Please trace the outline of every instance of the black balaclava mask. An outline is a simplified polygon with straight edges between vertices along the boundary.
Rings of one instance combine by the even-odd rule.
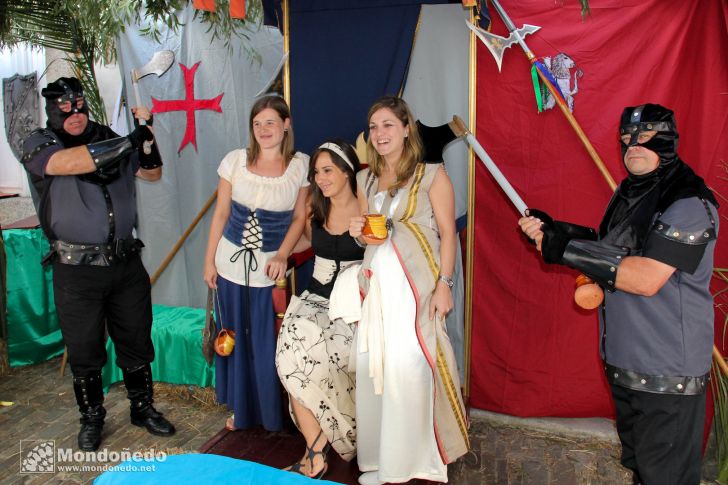
[[[648,141],[639,145],[656,153],[660,158],[660,167],[672,164],[678,159],[677,150],[679,136],[677,132],[673,111],[657,104],[646,104],[636,107],[628,107],[624,109],[620,122],[620,135],[631,135],[628,144],[620,140],[623,161],[626,152],[629,147],[638,145],[638,138],[641,132],[656,131],[655,136]]]
[[[48,118],[47,125],[50,129],[60,136],[72,136],[64,130],[64,122],[72,115],[78,113],[88,115],[88,108],[85,102],[81,108],[77,108],[77,99],[83,99],[83,90],[80,81],[76,78],[63,77],[47,85],[41,92],[42,96],[46,98],[46,113]],[[70,102],[72,108],[67,112],[63,112],[58,105],[65,102]]]
[[[628,247],[632,249],[641,249],[652,226],[655,216],[663,211],[676,200],[694,196],[709,201],[717,208],[717,201],[702,179],[677,155],[678,135],[673,111],[658,104],[646,104],[635,107],[625,107],[620,120],[620,136],[630,135],[628,143],[620,141],[623,163],[625,154],[629,147],[638,145],[655,152],[659,157],[659,166],[649,174],[635,175],[628,171],[628,176],[620,185],[610,203],[600,226],[600,238],[612,244]],[[646,142],[638,144],[640,132],[655,131],[655,135]]]

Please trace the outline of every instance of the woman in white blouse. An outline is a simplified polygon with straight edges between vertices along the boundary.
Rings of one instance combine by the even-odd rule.
[[[234,414],[227,422],[228,429],[242,429],[261,425],[270,432],[282,429],[282,411],[280,390],[274,361],[276,342],[272,296],[272,288],[276,279],[285,277],[287,259],[301,235],[305,224],[305,203],[308,192],[308,156],[294,151],[290,111],[284,100],[276,96],[267,96],[257,101],[251,110],[249,130],[252,135],[248,148],[235,150],[226,155],[217,170],[220,178],[216,205],[205,255],[204,279],[209,287],[216,290],[215,308],[218,327],[236,331],[236,341],[232,354],[226,357],[216,356],[216,388],[217,400],[232,409]]]

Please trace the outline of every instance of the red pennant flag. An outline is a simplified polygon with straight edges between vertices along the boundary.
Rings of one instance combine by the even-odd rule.
[[[246,11],[245,0],[230,0],[230,15],[232,18],[243,19],[246,17]]]
[[[232,18],[243,19],[246,17],[246,11],[245,0],[230,0],[229,14]],[[193,0],[193,5],[195,9],[213,12],[216,10],[216,5],[215,0]]]
[[[212,12],[216,11],[215,0],[193,0],[193,5],[195,9],[203,10]]]

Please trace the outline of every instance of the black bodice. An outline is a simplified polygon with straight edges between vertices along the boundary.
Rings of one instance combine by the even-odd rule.
[[[312,221],[311,225],[312,233],[311,242],[315,255],[328,259],[340,261],[349,261],[362,260],[365,249],[358,246],[348,232],[338,235],[331,234],[317,222]]]
[[[308,291],[329,299],[335,281],[340,269],[340,262],[358,261],[363,259],[364,248],[359,247],[350,235],[348,231],[342,234],[338,235],[331,234],[316,221],[311,221],[311,227],[312,231],[311,240],[314,254],[319,257],[335,261],[336,267],[330,281],[326,283],[321,282],[314,278],[311,279],[308,287]]]

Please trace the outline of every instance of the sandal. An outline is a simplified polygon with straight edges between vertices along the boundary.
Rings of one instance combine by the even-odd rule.
[[[318,455],[322,456],[323,463],[323,467],[317,475],[313,476],[309,476],[309,478],[316,479],[321,479],[325,474],[328,470],[328,452],[331,448],[331,444],[327,441],[326,445],[319,451],[315,451],[313,448],[323,433],[323,430],[321,430],[314,441],[311,447],[306,446],[307,454],[306,459],[308,459],[310,464],[310,468],[313,469],[314,467],[313,459]]]
[[[302,471],[302,469],[304,465],[302,462],[297,462],[295,463],[289,467],[284,469],[284,471],[287,471],[300,474],[304,476],[308,476]]]
[[[234,425],[234,414],[227,418],[226,421],[225,428],[229,431],[236,431],[237,429]]]

